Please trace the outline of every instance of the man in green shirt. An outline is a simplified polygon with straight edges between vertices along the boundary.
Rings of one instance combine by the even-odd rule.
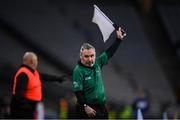
[[[100,55],[101,56],[96,57],[96,52],[94,47],[88,43],[84,43],[81,47],[80,52],[80,60],[74,69],[73,74],[73,90],[77,98],[77,118],[85,119],[92,118],[100,118],[107,119],[108,117],[108,113],[105,106],[106,99],[104,86],[102,77],[101,70],[104,65],[108,63],[108,61],[113,55],[116,50],[123,39],[124,38],[123,33],[121,28],[119,28],[116,32],[117,36],[115,41],[114,42],[107,50]]]

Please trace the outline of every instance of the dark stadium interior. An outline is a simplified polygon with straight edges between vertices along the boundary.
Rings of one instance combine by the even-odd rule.
[[[27,51],[33,51],[38,54],[39,62],[38,70],[43,73],[48,73],[54,75],[59,75],[66,74],[69,79],[62,83],[43,83],[43,90],[44,98],[43,102],[45,107],[45,118],[63,118],[61,106],[64,99],[67,103],[68,112],[66,118],[73,118],[74,113],[75,97],[72,91],[72,71],[79,58],[79,50],[82,43],[87,42],[91,43],[96,49],[98,55],[114,41],[114,32],[106,43],[103,42],[102,35],[97,25],[92,22],[93,10],[93,4],[98,5],[105,14],[113,21],[125,29],[127,33],[126,37],[107,66],[103,70],[103,75],[107,98],[107,102],[109,109],[109,114],[111,118],[120,118],[121,113],[130,105],[137,96],[137,92],[139,88],[145,89],[148,93],[151,104],[148,112],[149,118],[162,118],[165,111],[170,118],[180,117],[180,4],[179,0],[92,0],[7,0],[0,0],[0,84],[0,107],[4,106],[5,112],[0,111],[0,118],[6,118],[8,115],[11,95],[13,76],[15,72],[21,64],[22,55]]]

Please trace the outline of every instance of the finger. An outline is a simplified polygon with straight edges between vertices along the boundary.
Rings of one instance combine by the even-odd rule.
[[[95,116],[93,113],[90,113],[88,116],[91,118]]]
[[[96,115],[97,114],[93,113],[92,112],[91,117],[95,117]]]
[[[121,31],[121,27],[119,27],[118,31]]]
[[[91,114],[87,114],[89,115],[87,116],[91,118],[93,116]]]
[[[116,31],[116,33],[118,36],[123,33],[120,32],[122,31]]]
[[[93,112],[96,114],[96,113],[95,109]]]
[[[123,29],[121,29],[121,32],[125,32],[125,30]]]
[[[121,31],[117,31],[117,37],[120,38],[123,36]]]
[[[93,113],[93,116],[96,116],[96,111],[94,109]]]
[[[126,36],[126,33],[124,29],[121,29],[122,35],[125,36]]]

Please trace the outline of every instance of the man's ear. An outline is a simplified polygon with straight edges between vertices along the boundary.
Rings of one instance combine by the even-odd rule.
[[[80,53],[80,58],[82,58],[82,53]]]

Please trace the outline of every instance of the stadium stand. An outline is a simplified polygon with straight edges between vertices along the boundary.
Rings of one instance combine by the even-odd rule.
[[[2,64],[7,63],[13,66],[14,70],[18,65],[22,55],[26,50],[33,50],[40,56],[39,67],[39,71],[57,74],[66,73],[71,79],[71,73],[74,66],[79,58],[79,49],[82,43],[89,42],[97,48],[97,53],[99,54],[109,46],[112,42],[115,34],[111,35],[107,43],[103,43],[100,31],[96,24],[91,22],[93,11],[93,3],[84,2],[80,0],[75,2],[70,0],[66,1],[52,0],[23,0],[15,1],[7,0],[5,1],[1,1],[0,8],[0,30],[1,28],[0,36],[1,42],[0,47],[2,56],[0,61]],[[140,19],[136,10],[133,5],[133,2],[127,2],[123,1],[116,4],[97,3],[98,6],[111,18],[127,31],[127,37],[112,59],[103,71],[104,75],[104,82],[106,87],[108,102],[122,103],[123,102],[130,105],[136,96],[135,91],[140,87],[146,88],[149,92],[151,96],[151,107],[150,114],[154,117],[161,117],[161,109],[163,104],[168,102],[175,104],[175,96],[162,67],[159,64],[158,60],[153,51],[153,47],[149,43]],[[61,85],[57,85],[53,84],[53,88],[50,84],[44,84],[45,94],[45,105],[48,113],[57,117],[59,100],[62,98],[73,99],[71,88],[71,80]],[[171,38],[177,41],[178,37],[178,30],[173,29],[176,35]],[[170,30],[175,26],[167,26]],[[163,12],[162,17],[166,17],[163,15],[167,12]],[[172,23],[179,22],[178,21],[172,21]],[[9,89],[8,83],[3,83],[7,85]],[[163,7],[158,10],[162,11]],[[9,96],[10,92],[11,91],[7,91]]]

